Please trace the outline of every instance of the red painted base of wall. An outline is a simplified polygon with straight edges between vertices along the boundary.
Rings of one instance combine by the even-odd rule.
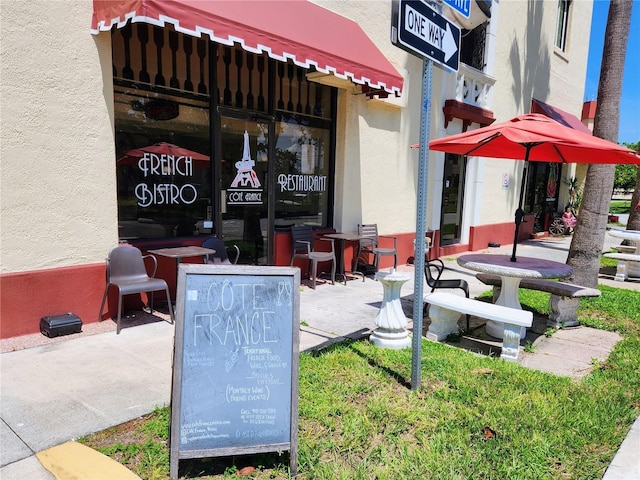
[[[76,314],[84,324],[97,322],[106,283],[106,263],[95,264],[7,274],[0,275],[0,338],[10,338],[23,335],[39,333],[39,325],[41,317],[69,312]],[[158,269],[156,276],[167,281],[173,299],[175,300],[176,266],[174,259],[158,257]],[[103,320],[115,318],[117,313],[117,288],[112,286],[102,316]],[[125,296],[123,300],[123,312],[129,309],[140,310],[148,300],[147,294]],[[154,301],[158,306],[165,300],[164,292],[154,292]],[[201,262],[201,258],[187,259],[195,263]]]
[[[1,294],[0,311],[0,338],[9,338],[39,332],[40,319],[44,316],[73,312],[85,323],[98,322],[98,312],[105,286],[105,263],[7,274],[0,276],[0,290]]]
[[[512,245],[514,240],[515,226],[514,222],[507,222],[498,224],[484,225],[472,227],[470,233],[470,241],[469,250],[474,251],[488,248],[488,243],[497,243],[501,245]],[[525,216],[525,222],[520,225],[518,240],[519,242],[530,238],[533,232],[535,216],[533,214]]]

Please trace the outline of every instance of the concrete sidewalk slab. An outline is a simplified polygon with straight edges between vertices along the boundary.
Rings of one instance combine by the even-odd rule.
[[[56,477],[42,465],[34,454],[16,462],[5,465],[0,468],[0,477],[4,480],[77,480],[75,479],[56,479]]]
[[[632,426],[621,446],[610,465],[605,472],[602,480],[635,480],[640,479],[640,460],[638,457],[640,453],[640,417],[638,417]]]
[[[170,398],[173,326],[164,321],[139,327],[122,330],[120,335],[104,334],[2,354],[0,367],[2,375],[2,398],[0,413],[3,423],[33,452],[37,452],[132,419],[150,412],[156,407],[168,404]],[[1,465],[5,465],[24,457],[25,450],[14,441],[8,440],[13,448],[0,454]],[[3,428],[3,439],[9,436]]]
[[[573,378],[581,378],[590,372],[594,367],[596,362],[604,362],[614,347],[622,338],[619,334],[582,326],[568,329],[562,329],[554,332],[553,336],[548,338],[542,335],[533,343],[533,353],[524,351],[518,363],[526,367],[558,375],[569,376]]]

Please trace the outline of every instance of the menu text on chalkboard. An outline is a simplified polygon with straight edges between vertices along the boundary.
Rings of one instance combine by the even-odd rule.
[[[297,468],[297,423],[299,324],[299,272],[298,268],[181,264],[178,277],[171,413],[170,458],[170,478],[177,478],[179,459],[235,455],[274,451],[290,451],[291,470],[294,475]]]

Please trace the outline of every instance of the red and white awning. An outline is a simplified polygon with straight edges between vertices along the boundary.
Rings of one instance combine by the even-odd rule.
[[[265,52],[273,59],[285,62],[289,59],[302,68],[314,67],[317,71],[368,86],[372,89],[400,95],[403,84],[403,78],[355,22],[305,0],[93,0],[93,13],[91,33],[95,34],[115,28],[122,28],[129,22],[141,22],[162,27],[170,23],[178,32],[197,37],[208,35],[212,41],[230,46],[237,42],[246,51],[258,54]]]

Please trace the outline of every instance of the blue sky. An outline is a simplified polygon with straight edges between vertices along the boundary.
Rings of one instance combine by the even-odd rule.
[[[619,143],[635,143],[640,141],[640,0],[634,0],[631,21],[631,25],[626,57],[620,111]],[[599,79],[603,45],[609,4],[609,0],[594,0],[593,14],[584,101],[597,100],[598,83]]]

